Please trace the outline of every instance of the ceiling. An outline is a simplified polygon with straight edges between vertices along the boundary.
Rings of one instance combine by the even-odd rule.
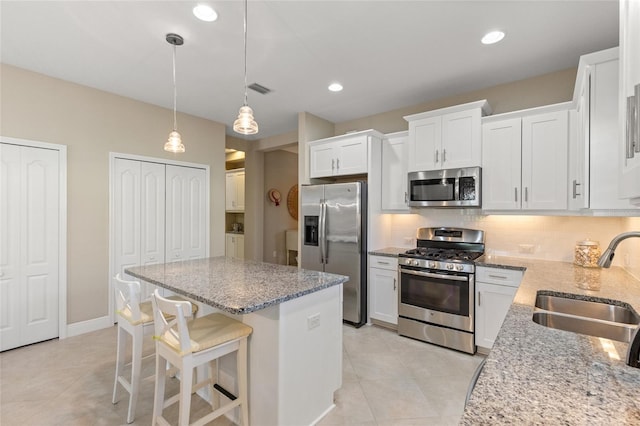
[[[264,96],[250,90],[248,101],[261,128],[253,140],[296,130],[298,112],[306,111],[333,122],[341,122],[499,84],[577,66],[579,55],[618,45],[618,1],[604,1],[453,1],[262,1],[248,1],[248,83],[258,83],[274,91]],[[1,62],[167,108],[173,108],[172,47],[164,39],[170,31],[181,35],[186,42],[177,49],[177,108],[182,112],[227,124],[227,135],[243,101],[243,1],[201,0],[214,7],[220,17],[214,22],[198,21],[191,12],[197,1],[0,1]],[[507,32],[504,41],[490,46],[480,44],[481,35],[496,28]],[[333,80],[343,83],[344,90],[336,94],[326,89]]]

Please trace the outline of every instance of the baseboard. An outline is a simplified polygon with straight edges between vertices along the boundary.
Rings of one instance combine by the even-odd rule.
[[[113,324],[110,320],[109,316],[105,316],[85,321],[78,322],[71,324],[67,324],[67,333],[66,337],[71,337],[107,328],[113,326]]]

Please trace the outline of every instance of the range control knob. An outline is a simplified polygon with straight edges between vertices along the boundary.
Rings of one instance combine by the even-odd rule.
[[[413,260],[412,263],[414,266],[419,266],[419,260]]]
[[[429,268],[435,268],[437,267],[437,263],[433,261],[430,261],[428,265]]]
[[[454,265],[449,263],[450,264],[446,264],[446,269],[451,270],[453,269]]]
[[[465,266],[461,264],[457,264],[455,267],[456,270],[459,271],[463,271],[464,267]]]

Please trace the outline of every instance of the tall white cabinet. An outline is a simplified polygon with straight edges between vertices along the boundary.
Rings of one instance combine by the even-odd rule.
[[[381,189],[381,207],[383,211],[408,212],[408,192],[407,188],[408,180],[408,160],[407,156],[408,148],[408,131],[403,131],[390,134],[386,134],[382,142]]]
[[[111,212],[112,234],[111,241],[112,277],[117,273],[124,274],[124,269],[133,266],[160,263],[206,257],[208,253],[209,228],[208,187],[208,172],[206,167],[189,167],[128,158],[112,157],[112,189]],[[144,284],[143,294],[148,295],[152,291],[151,287]]]
[[[635,205],[640,205],[640,0],[619,0],[620,14],[619,41],[620,45],[619,102],[619,131],[621,147],[619,181],[621,198],[630,198]],[[633,139],[630,134],[634,135]]]
[[[63,190],[60,181],[61,153],[57,150],[1,143],[0,148],[0,350],[6,350],[32,343],[57,337],[59,333],[59,297],[65,297],[59,294],[60,270],[59,259],[64,255],[60,253],[61,225],[61,208],[60,195]]]

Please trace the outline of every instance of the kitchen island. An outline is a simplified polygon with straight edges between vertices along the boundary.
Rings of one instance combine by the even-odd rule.
[[[250,424],[258,426],[295,425],[307,425],[315,423],[334,407],[333,393],[341,387],[342,377],[342,285],[349,277],[300,269],[293,267],[222,257],[187,261],[127,268],[127,274],[204,304],[204,313],[219,311],[251,326],[254,330],[249,339],[249,410]],[[235,394],[233,380],[224,380],[225,371],[235,371],[222,365],[221,384]]]
[[[526,269],[525,275],[476,385],[460,423],[462,425],[533,424],[600,425],[640,425],[640,370],[624,364],[628,344],[545,327],[532,321],[537,290],[548,290],[549,294],[572,294],[584,299],[607,299],[625,302],[640,313],[640,282],[621,268],[601,269],[590,269],[563,262],[498,257],[480,259],[476,265],[503,268]]]

